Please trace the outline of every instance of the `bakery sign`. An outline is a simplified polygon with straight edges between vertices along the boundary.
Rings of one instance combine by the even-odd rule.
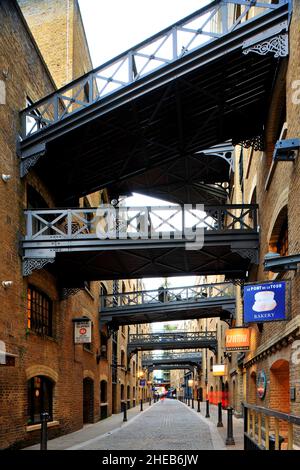
[[[226,330],[225,335],[225,351],[248,351],[250,348],[250,342],[251,328],[231,328]]]
[[[91,320],[87,319],[73,319],[74,325],[74,340],[75,344],[86,343],[91,343],[92,329],[92,324]]]
[[[244,323],[276,321],[281,321],[286,319],[286,284],[283,280],[279,282],[273,282],[261,284],[245,285],[244,288]]]

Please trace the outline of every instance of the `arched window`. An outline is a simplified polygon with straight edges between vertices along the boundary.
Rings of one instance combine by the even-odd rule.
[[[124,367],[125,367],[126,363],[125,365],[125,354],[124,350],[121,350],[121,366]]]
[[[28,388],[28,424],[35,424],[41,422],[41,413],[46,411],[49,415],[51,421],[53,418],[53,393],[54,383],[48,378],[44,376],[35,376],[29,380],[27,384]]]
[[[100,383],[100,400],[102,403],[106,403],[107,401],[107,382],[106,380],[102,380]]]
[[[102,282],[100,285],[101,307],[104,308],[107,306],[107,300],[106,298],[107,294],[107,290],[104,284]]]
[[[287,206],[284,206],[279,213],[273,228],[269,243],[269,249],[273,252],[278,253],[282,256],[288,256],[288,219]]]

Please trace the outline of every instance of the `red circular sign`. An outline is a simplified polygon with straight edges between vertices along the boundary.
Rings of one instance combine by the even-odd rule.
[[[86,334],[87,331],[86,328],[80,328],[79,333],[82,335]]]

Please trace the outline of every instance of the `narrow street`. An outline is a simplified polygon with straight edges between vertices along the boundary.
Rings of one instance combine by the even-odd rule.
[[[175,450],[237,450],[242,448],[242,433],[243,421],[234,418],[234,425],[236,445],[227,447],[225,443],[226,435],[226,412],[223,413],[224,428],[216,428],[217,410],[215,406],[210,407],[210,419],[205,418],[204,403],[202,403],[201,413],[177,400],[165,399],[151,405],[145,405],[143,413],[139,411],[139,407],[129,410],[127,423],[122,422],[123,415],[119,414],[98,423],[86,426],[80,431],[48,441],[48,449],[53,450],[59,449],[70,450]],[[27,447],[27,450],[39,450],[39,445]]]

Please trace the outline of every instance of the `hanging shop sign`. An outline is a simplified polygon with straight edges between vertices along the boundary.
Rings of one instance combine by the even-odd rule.
[[[244,323],[275,321],[281,321],[286,319],[286,284],[283,280],[279,282],[274,282],[261,284],[245,285],[244,290]]]
[[[231,329],[227,329],[225,333],[225,347],[226,351],[248,351],[250,348],[250,344],[251,328],[233,328]]]
[[[226,369],[225,364],[216,364],[218,365],[213,365],[213,376],[225,376],[226,374]]]
[[[257,378],[257,394],[260,399],[262,399],[265,397],[267,385],[267,380],[265,372],[262,370],[258,373]]]
[[[85,320],[77,321],[75,318],[74,325],[74,340],[75,344],[86,343],[91,343],[92,335],[92,324],[91,320]]]

